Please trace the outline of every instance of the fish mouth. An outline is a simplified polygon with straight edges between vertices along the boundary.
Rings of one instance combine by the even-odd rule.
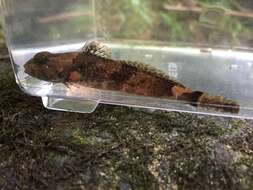
[[[45,77],[43,76],[42,75],[39,68],[35,67],[33,63],[29,63],[29,62],[25,64],[24,67],[24,72],[30,76],[41,80],[47,81]]]
[[[34,72],[34,70],[31,64],[32,63],[26,63],[24,66],[24,70],[25,68],[24,72],[27,73],[27,74],[32,76],[32,75]]]

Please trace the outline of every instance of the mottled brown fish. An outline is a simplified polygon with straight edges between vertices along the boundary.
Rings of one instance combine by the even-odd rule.
[[[61,82],[68,85],[72,83],[76,83],[85,86],[99,89],[119,91],[137,95],[161,98],[179,100],[187,102],[193,106],[199,106],[213,109],[225,112],[238,113],[240,109],[239,104],[235,101],[227,99],[222,96],[212,96],[206,93],[199,91],[194,91],[188,88],[161,72],[161,71],[147,65],[131,61],[115,60],[110,57],[110,50],[104,46],[97,42],[92,42],[87,46],[86,46],[83,52],[77,53],[62,53],[54,54],[47,52],[41,52],[37,54],[25,64],[25,72],[31,76],[39,79],[51,82]]]

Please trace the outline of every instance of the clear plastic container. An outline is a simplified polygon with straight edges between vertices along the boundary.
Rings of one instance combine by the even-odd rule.
[[[100,1],[96,0],[28,0],[24,1],[16,0],[0,0],[0,9],[4,19],[7,45],[11,56],[14,71],[18,85],[28,94],[41,97],[45,107],[51,109],[87,113],[94,111],[99,103],[158,109],[165,110],[248,118],[253,118],[253,0],[233,0],[217,1],[193,0],[189,1],[179,0],[159,0],[155,1],[149,0],[127,0],[123,1],[115,0]],[[24,65],[38,53],[46,51],[61,56],[65,53],[69,53],[61,60],[70,60],[72,65],[74,57],[82,52],[83,45],[87,48],[92,41],[96,41],[106,45],[113,55],[107,58],[119,64],[126,64],[130,61],[148,65],[150,70],[159,69],[163,74],[157,74],[162,80],[165,75],[170,77],[187,88],[183,88],[184,93],[204,92],[209,97],[218,97],[235,102],[239,109],[231,112],[222,101],[205,101],[199,104],[200,96],[195,100],[181,97],[182,88],[167,88],[174,93],[168,97],[161,93],[155,92],[154,97],[144,90],[157,89],[155,85],[147,87],[140,82],[131,92],[118,88],[94,87],[83,83],[67,84],[68,80],[59,82],[42,80],[29,74],[25,70]],[[150,74],[157,79],[155,71]],[[146,84],[150,83],[145,77]],[[112,81],[117,85],[117,81]]]

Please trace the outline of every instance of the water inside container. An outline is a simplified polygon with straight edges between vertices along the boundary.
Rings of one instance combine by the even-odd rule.
[[[235,50],[211,49],[205,49],[186,47],[174,47],[147,45],[133,45],[131,41],[123,43],[105,43],[112,51],[112,59],[119,60],[126,60],[137,61],[151,66],[160,70],[170,76],[175,80],[194,90],[204,91],[212,95],[220,95],[238,101],[241,106],[241,114],[246,115],[248,108],[250,111],[253,106],[253,54],[250,52]],[[46,50],[52,52],[71,52],[80,51],[84,43],[79,44],[63,45],[62,46],[16,50],[12,52],[14,64],[17,66],[17,77],[21,85],[28,93],[43,96],[49,95],[51,96],[94,99],[102,102],[135,105],[139,105],[149,107],[155,107],[169,109],[184,109],[196,112],[195,108],[170,100],[153,98],[151,105],[149,98],[136,96],[124,93],[107,91],[96,89],[83,88],[71,89],[62,84],[56,84],[39,80],[28,75],[24,71],[23,65],[27,60],[31,59],[36,52],[40,52]],[[173,106],[173,102],[177,104],[177,106]]]
[[[10,0],[0,0],[0,6],[3,10],[5,21],[5,28],[7,36],[8,47],[12,56],[14,70],[18,84],[29,94],[44,97],[56,97],[55,101],[66,98],[78,100],[84,99],[98,102],[139,107],[145,107],[220,115],[253,117],[253,61],[252,43],[253,29],[252,1],[213,1],[208,3],[202,0],[184,1],[180,0],[158,1],[136,0],[123,1],[113,0],[104,1],[88,0],[75,0],[71,1],[63,0],[48,1],[30,0],[26,1]],[[136,61],[149,65],[160,70],[182,84],[194,90],[206,92],[212,95],[219,95],[236,101],[241,105],[240,113],[236,115],[193,107],[185,102],[161,98],[144,97],[120,92],[83,87],[77,87],[70,88],[63,84],[43,81],[29,76],[24,71],[23,65],[37,53],[43,51],[48,51],[52,53],[80,51],[85,43],[93,40],[100,41],[108,46],[112,51],[112,59]]]

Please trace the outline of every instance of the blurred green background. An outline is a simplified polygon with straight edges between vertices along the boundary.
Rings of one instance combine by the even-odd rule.
[[[104,40],[137,40],[165,42],[169,45],[172,43],[178,45],[185,44],[206,45],[245,46],[252,47],[253,41],[253,0],[146,0],[106,0],[102,1],[80,0],[69,1],[63,0],[59,0],[51,1],[47,0],[43,1],[28,0],[15,4],[11,4],[12,10],[6,22],[13,25],[9,30],[12,34],[12,40],[19,44],[39,42],[53,42],[58,41],[61,43],[64,41],[82,41],[88,38],[95,38],[95,30],[98,37]]]
[[[96,4],[98,29],[100,35],[106,38],[121,38],[130,39],[163,41],[170,43],[182,44],[183,43],[206,44],[215,45],[238,46],[248,46],[252,47],[253,41],[253,16],[252,12],[253,8],[253,0],[247,0],[242,1],[238,0],[158,0],[154,1],[140,0],[125,0],[121,1],[113,0],[107,0]],[[246,12],[251,13],[249,16]]]

